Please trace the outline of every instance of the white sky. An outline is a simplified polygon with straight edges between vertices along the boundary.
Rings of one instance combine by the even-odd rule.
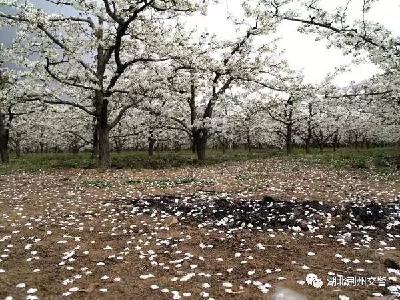
[[[342,52],[337,49],[326,49],[326,43],[322,41],[316,42],[313,36],[298,33],[296,29],[298,24],[287,21],[280,25],[278,34],[282,37],[279,46],[286,50],[285,57],[293,68],[303,71],[307,82],[315,83],[320,81],[329,73],[334,71],[335,67],[343,65],[351,62],[351,58],[343,56]],[[209,10],[207,16],[191,18],[200,29],[214,33],[221,37],[227,38],[235,36],[230,24],[226,20],[229,13],[235,16],[239,16],[241,11],[240,0],[222,0],[220,4],[212,6]],[[397,0],[382,0],[374,5],[372,10],[367,16],[367,20],[378,22],[393,31],[396,35],[400,35],[400,2]],[[368,78],[378,71],[377,67],[371,64],[361,64],[353,67],[352,71],[339,76],[336,81],[337,85],[346,86],[351,80],[360,81]],[[361,17],[362,0],[353,0],[349,8],[349,16],[353,19]],[[347,0],[322,0],[321,2],[325,8],[330,9],[347,2]]]

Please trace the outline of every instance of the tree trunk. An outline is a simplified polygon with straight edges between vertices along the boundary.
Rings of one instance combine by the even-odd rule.
[[[99,137],[99,149],[98,162],[98,166],[101,168],[106,168],[110,166],[110,159],[109,138],[109,131],[108,127],[104,127],[100,126],[98,131]]]
[[[78,154],[80,149],[79,144],[78,138],[74,137],[70,145],[70,149],[71,153],[76,154]]]
[[[358,149],[359,146],[358,141],[358,135],[356,132],[354,135],[354,145],[355,149]]]
[[[4,163],[9,163],[9,155],[7,146],[3,147],[0,150],[1,162]]]
[[[155,141],[152,139],[149,140],[148,149],[148,154],[150,157],[154,155],[154,149]]]
[[[198,133],[197,135],[198,130],[195,130],[193,127],[195,123],[197,117],[196,104],[196,92],[195,75],[193,70],[191,73],[191,93],[190,97],[188,101],[190,109],[190,122],[192,127],[191,132],[192,143],[191,148],[193,154],[197,152],[197,147]]]
[[[17,134],[17,137],[15,141],[15,147],[16,157],[19,158],[21,157],[21,150],[20,139],[20,135]]]
[[[285,106],[286,126],[286,146],[287,154],[291,154],[293,151],[293,143],[292,139],[293,133],[293,104],[294,104],[292,96],[290,96]]]
[[[222,144],[222,150],[223,154],[226,154],[227,146],[227,144],[223,139]]]
[[[111,162],[110,155],[109,132],[110,131],[108,123],[108,100],[104,98],[102,94],[98,92],[97,99],[98,103],[97,116],[98,145],[99,146],[98,165],[101,168],[105,168],[109,167]]]
[[[5,133],[0,139],[0,158],[2,163],[9,163],[8,143],[8,139]]]
[[[182,146],[179,140],[175,140],[174,145],[174,150],[177,151],[177,152],[182,150]]]
[[[199,138],[199,130],[194,130],[193,128],[192,132],[191,141],[191,149],[193,154],[195,154],[197,151],[197,146]]]
[[[196,148],[197,156],[199,161],[204,161],[206,157],[206,147],[208,138],[208,134],[205,129],[201,130],[200,130],[198,134],[198,138],[196,144]]]
[[[312,124],[313,116],[315,115],[313,112],[313,105],[314,104],[310,103],[308,105],[308,112],[307,129],[307,136],[305,141],[306,145],[305,146],[305,150],[307,154],[310,153],[310,146],[312,138],[313,131]]]
[[[367,139],[365,139],[365,147],[368,149],[370,149],[371,145],[370,141]]]
[[[121,152],[123,148],[123,144],[119,138],[115,138],[114,142],[115,146],[115,151],[119,153],[120,152]]]
[[[9,137],[9,131],[6,127],[5,120],[5,115],[0,112],[0,159],[2,163],[8,163],[9,161],[8,147]]]
[[[250,153],[251,151],[251,139],[250,132],[247,132],[247,148],[249,149],[247,149]]]
[[[324,137],[324,134],[322,130],[319,130],[319,134],[317,140],[320,151],[321,152],[323,152],[324,148],[325,141],[326,137]]]
[[[290,123],[286,125],[287,128],[286,133],[286,146],[287,154],[291,154],[293,151],[292,131],[292,124]]]
[[[150,157],[154,155],[154,147],[156,140],[155,140],[153,135],[153,131],[151,129],[150,134],[148,140],[148,154]]]
[[[306,154],[309,154],[310,152],[310,141],[307,139],[305,143],[305,150]]]
[[[95,117],[93,119],[93,124],[92,131],[93,129],[92,144],[92,159],[98,158],[99,150],[98,134],[97,121]]]
[[[306,142],[305,147],[305,151],[308,155],[311,151],[310,150],[310,140],[307,139]]]
[[[98,83],[102,90],[95,91],[94,100],[96,111],[96,119],[98,139],[98,159],[97,163],[99,168],[105,168],[109,167],[111,162],[110,153],[110,143],[109,138],[110,126],[108,122],[108,100],[105,96],[103,88],[104,88],[104,80],[107,62],[108,63],[108,59],[106,55],[104,49],[101,43],[100,43],[97,49],[97,69],[96,74],[98,79]],[[99,17],[99,29],[97,35],[100,41],[103,37],[103,20]]]
[[[333,141],[333,151],[336,152],[336,151],[339,146],[339,134],[338,130],[336,130]]]
[[[196,152],[196,144],[194,140],[192,138],[191,145],[191,150],[194,155]]]
[[[307,131],[307,136],[305,142],[305,150],[308,155],[311,152],[310,149],[312,137],[312,130],[310,126],[309,127]]]
[[[196,147],[197,149],[197,138],[195,133],[192,133],[191,140],[191,150],[193,154],[195,154],[197,150]]]

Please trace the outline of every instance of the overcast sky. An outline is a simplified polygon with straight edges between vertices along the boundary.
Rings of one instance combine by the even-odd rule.
[[[352,59],[343,56],[340,50],[336,49],[327,49],[325,43],[321,41],[316,42],[312,36],[298,33],[296,29],[297,24],[290,22],[285,22],[280,26],[278,34],[282,37],[279,46],[286,50],[285,55],[292,67],[296,69],[303,70],[307,82],[315,83],[321,81],[328,73],[333,71],[335,67],[348,63]],[[202,16],[190,17],[190,22],[192,26],[196,26],[201,30],[208,31],[214,33],[223,38],[233,38],[235,34],[231,25],[226,19],[229,14],[236,16],[240,16],[241,10],[239,0],[221,0],[219,5],[212,5],[209,9],[207,16]],[[373,8],[366,18],[369,20],[379,22],[400,36],[400,24],[399,20],[400,12],[400,4],[398,0],[381,0]],[[352,72],[340,76],[335,82],[340,85],[346,85],[352,80],[359,81],[368,78],[379,70],[374,65],[364,65],[354,66]],[[56,13],[71,14],[70,8],[62,7],[58,7],[42,0],[32,0],[31,2],[46,10]],[[362,0],[353,0],[349,10],[349,15],[353,18],[359,18],[362,5]],[[341,4],[349,0],[323,0],[322,2],[328,9]],[[11,33],[0,29],[0,41],[10,41]]]
[[[292,22],[286,21],[280,26],[278,34],[281,36],[280,46],[286,50],[285,55],[291,66],[296,69],[303,70],[307,82],[315,83],[321,81],[326,75],[334,70],[338,66],[352,62],[351,58],[343,56],[340,50],[336,49],[327,49],[326,43],[322,41],[316,42],[312,36],[299,33],[296,29],[298,25]],[[212,7],[208,12],[208,15],[204,17],[197,17],[195,23],[203,30],[207,30],[222,37],[229,37],[235,35],[229,23],[224,21],[229,14],[236,16],[240,15],[240,1],[230,0],[222,0],[220,4]],[[368,15],[367,20],[378,22],[384,25],[396,34],[400,36],[400,1],[396,0],[382,0],[376,4]],[[338,77],[336,81],[337,85],[346,86],[351,80],[359,81],[368,78],[379,70],[372,64],[364,64],[353,67],[353,70]],[[352,0],[349,10],[349,17],[355,19],[361,17],[362,0]],[[322,4],[328,9],[332,9],[337,6],[345,3],[349,0],[321,0]]]

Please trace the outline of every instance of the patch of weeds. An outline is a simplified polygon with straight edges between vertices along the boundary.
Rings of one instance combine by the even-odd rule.
[[[173,181],[172,181],[169,179],[162,179],[160,180],[156,180],[151,182],[152,185],[163,188],[164,187],[168,187],[173,186]]]
[[[0,175],[7,175],[11,173],[11,170],[10,169],[5,167],[1,167],[0,170]]]
[[[172,179],[174,180],[169,179],[165,179],[157,180],[150,182],[153,185],[160,187],[171,187],[181,185],[211,185],[215,184],[215,180],[206,179],[186,178],[180,178],[176,179]]]
[[[104,188],[111,187],[112,185],[111,183],[106,181],[100,180],[86,180],[82,182],[82,186],[83,185],[87,187],[94,187],[102,189]]]
[[[213,185],[215,184],[215,180],[211,179],[200,179],[202,180],[198,180],[198,184],[209,185]]]
[[[353,168],[362,169],[367,169],[368,167],[368,163],[366,158],[364,157],[357,157],[352,161],[351,165]]]
[[[194,178],[179,178],[175,180],[173,180],[174,185],[175,184],[176,185],[187,184],[191,184],[196,182],[197,180]]]
[[[137,179],[128,179],[124,182],[128,185],[136,185],[144,183],[144,181]]]
[[[193,185],[211,185],[215,184],[215,181],[211,179],[205,179],[187,178],[182,178],[174,180],[173,179],[173,183],[176,185],[192,184]]]
[[[387,157],[382,153],[378,153],[373,159],[373,165],[377,168],[385,168],[390,167],[390,164]]]
[[[249,181],[252,177],[249,175],[244,174],[240,174],[240,175],[235,176],[235,179],[241,181]]]

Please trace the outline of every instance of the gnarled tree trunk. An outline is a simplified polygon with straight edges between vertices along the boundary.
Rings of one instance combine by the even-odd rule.
[[[109,136],[109,131],[108,127],[101,127],[100,125],[99,130],[99,149],[98,162],[98,166],[101,168],[105,168],[109,167],[111,162],[110,157]]]
[[[339,144],[339,131],[338,128],[335,132],[333,140],[333,151],[336,152],[337,148],[338,150]]]
[[[102,168],[106,168],[110,166],[111,161],[110,156],[110,149],[109,134],[110,130],[108,122],[108,101],[100,91],[96,91],[96,113],[97,123],[98,145],[98,152],[99,150],[98,159],[98,167]]]
[[[151,129],[149,133],[148,144],[148,154],[150,157],[154,155],[154,148],[156,141],[154,138],[154,135],[152,130]]]
[[[191,143],[191,150],[193,154],[195,154],[197,149],[196,150],[197,146],[197,142],[195,138],[193,133],[192,132]]]
[[[292,123],[288,123],[286,126],[286,137],[285,135],[286,142],[286,146],[287,154],[291,154],[293,151],[293,139],[292,141],[293,132]]]
[[[287,154],[291,154],[293,151],[293,105],[293,101],[292,96],[290,96],[286,103],[285,112],[287,118],[286,125],[286,133],[285,137],[286,141],[286,146]]]
[[[199,129],[197,135],[196,150],[197,156],[199,161],[204,161],[206,157],[206,149],[208,137],[208,133],[206,129]]]
[[[0,112],[0,159],[2,163],[8,163],[9,161],[8,147],[9,137],[9,131],[7,127],[6,126],[5,118],[5,114],[1,113],[1,110]]]
[[[196,88],[194,80],[194,76],[193,78],[192,76],[191,89],[191,94],[189,99],[188,100],[189,105],[190,109],[190,119],[192,128],[191,131],[191,149],[193,154],[196,153],[197,149],[197,143],[198,137],[197,130],[193,128],[195,122],[197,117],[196,106]],[[192,75],[193,76],[193,72]]]
[[[98,135],[98,130],[97,121],[96,117],[93,118],[92,129],[93,133],[92,140],[92,159],[94,159],[98,157],[99,150]]]

